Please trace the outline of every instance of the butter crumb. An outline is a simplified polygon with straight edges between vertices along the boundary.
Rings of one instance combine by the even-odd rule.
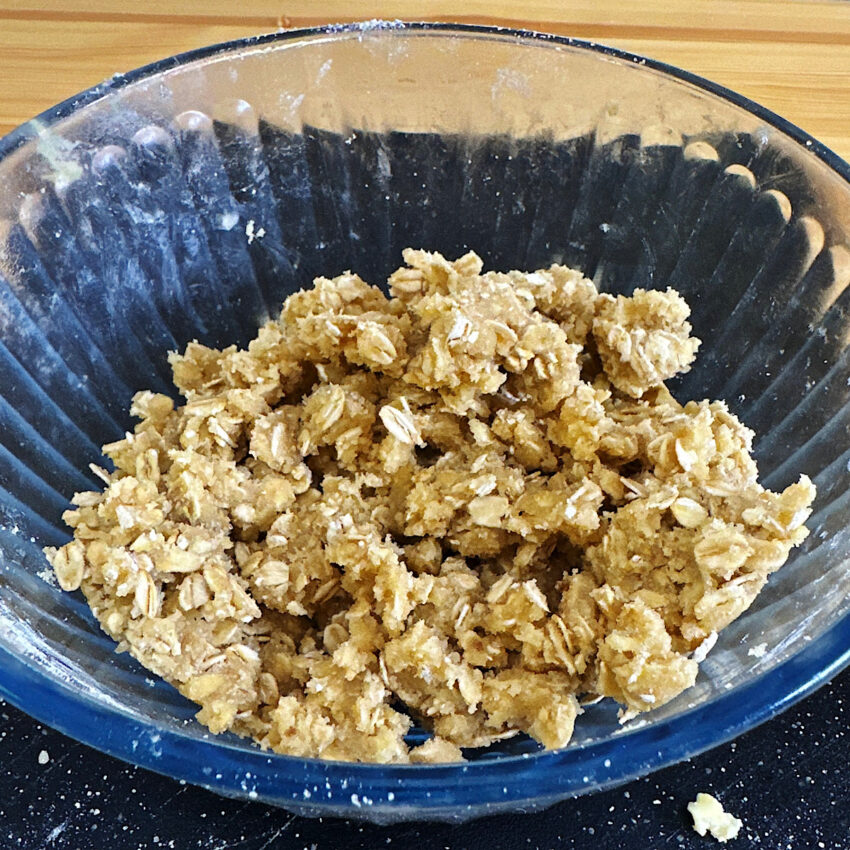
[[[688,804],[687,808],[693,819],[693,828],[701,837],[709,833],[722,844],[737,837],[743,822],[724,810],[720,802],[710,794],[698,793],[695,801]]]

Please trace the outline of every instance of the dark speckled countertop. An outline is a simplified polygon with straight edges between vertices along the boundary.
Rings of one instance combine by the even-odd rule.
[[[738,839],[726,845],[735,850],[850,850],[850,673],[849,669],[830,684],[779,717],[717,749],[619,788],[563,803],[539,814],[496,816],[463,825],[404,824],[393,827],[379,827],[338,820],[307,820],[263,805],[219,798],[211,793],[116,761],[38,724],[8,704],[0,704],[0,848],[28,850],[201,850],[376,850],[383,847],[459,850],[574,850],[636,850],[721,847],[713,838],[700,838],[693,830],[685,806],[701,791],[712,793],[745,824]]]

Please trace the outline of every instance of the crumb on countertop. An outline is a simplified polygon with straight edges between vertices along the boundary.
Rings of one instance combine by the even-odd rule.
[[[709,794],[701,792],[697,794],[696,800],[688,804],[687,808],[693,819],[693,828],[699,835],[704,836],[710,834],[721,843],[736,838],[743,825],[742,821],[724,810],[721,804],[716,798]]]

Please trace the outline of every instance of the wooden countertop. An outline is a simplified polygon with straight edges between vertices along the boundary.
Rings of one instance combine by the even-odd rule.
[[[4,133],[57,102],[108,77],[172,54],[213,43],[278,29],[378,17],[499,24],[536,29],[602,42],[670,63],[709,78],[751,98],[794,122],[850,161],[850,2],[831,0],[625,0],[462,0],[373,0],[363,15],[364,3],[351,0],[257,0],[235,4],[230,0],[148,0],[118,5],[111,0],[0,0],[0,133]]]

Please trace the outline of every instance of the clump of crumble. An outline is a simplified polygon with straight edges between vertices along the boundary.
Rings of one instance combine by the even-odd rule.
[[[73,541],[47,553],[64,590],[82,589],[102,626],[127,651],[202,707],[197,717],[215,733],[232,730],[280,753],[347,760],[414,762],[460,760],[462,752],[523,731],[551,749],[569,742],[582,697],[611,696],[632,712],[655,709],[695,682],[700,647],[749,606],[765,582],[804,538],[815,488],[805,476],[778,495],[760,487],[750,451],[752,435],[720,402],[677,403],[662,382],[690,366],[700,342],[689,335],[688,307],[676,292],[637,291],[630,297],[603,295],[578,272],[559,265],[531,273],[481,273],[481,260],[472,252],[451,263],[438,254],[406,250],[405,265],[389,278],[390,297],[349,272],[286,298],[279,320],[268,322],[246,349],[213,350],[195,342],[169,359],[185,405],[146,391],[134,397],[135,432],[103,449],[116,465],[103,492],[78,493],[65,519],[74,530]],[[414,718],[432,730],[435,737],[413,750],[404,742]]]
[[[702,792],[697,794],[696,799],[692,802],[688,803],[687,808],[693,819],[693,828],[701,837],[709,834],[720,842],[724,843],[737,837],[743,825],[742,821],[724,810],[721,803],[712,795]]]

